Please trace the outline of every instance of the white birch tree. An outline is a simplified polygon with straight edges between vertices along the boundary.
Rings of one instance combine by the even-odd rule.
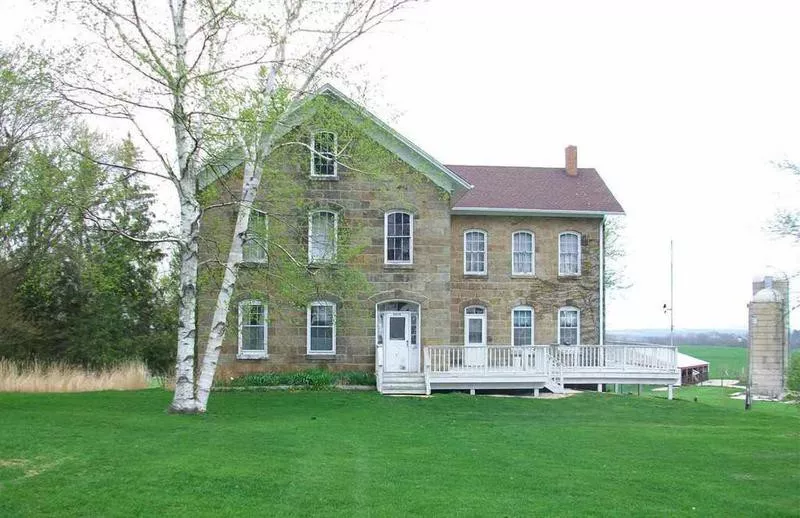
[[[73,52],[74,73],[62,76],[60,90],[78,112],[129,125],[134,139],[148,149],[150,160],[134,168],[121,164],[109,164],[160,179],[175,188],[180,208],[176,232],[148,236],[132,235],[124,229],[113,229],[134,240],[175,243],[180,255],[180,299],[175,391],[170,411],[181,413],[205,412],[226,329],[226,321],[237,276],[252,204],[261,186],[263,160],[272,153],[293,103],[312,91],[329,73],[332,62],[349,44],[388,20],[411,0],[61,0],[52,5],[57,21],[78,27],[78,42]],[[198,198],[198,178],[205,160],[234,148],[241,160],[242,184],[238,213],[211,324],[197,380],[196,378],[198,254],[202,208]]]

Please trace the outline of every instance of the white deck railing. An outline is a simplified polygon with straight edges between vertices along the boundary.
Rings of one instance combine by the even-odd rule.
[[[580,346],[559,346],[553,347],[551,352],[555,355],[565,371],[605,370],[666,371],[674,370],[677,366],[676,348],[671,346],[650,345],[582,345]]]
[[[425,373],[432,375],[482,375],[509,374],[555,376],[554,369],[559,369],[566,377],[571,373],[638,372],[673,372],[677,367],[676,348],[672,346],[650,345],[597,345],[563,346],[534,345],[530,346],[435,346],[425,347]]]
[[[425,372],[433,374],[473,374],[477,375],[498,373],[511,374],[517,373],[522,374],[526,373],[546,375],[548,371],[548,346],[433,346],[424,348],[425,356]]]

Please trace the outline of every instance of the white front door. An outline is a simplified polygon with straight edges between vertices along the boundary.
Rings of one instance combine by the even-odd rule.
[[[473,366],[485,364],[486,346],[486,315],[485,314],[466,314],[465,319],[465,345],[467,348],[465,352],[465,364]]]
[[[385,347],[384,369],[389,372],[405,372],[415,370],[414,366],[411,364],[410,351],[411,347],[410,340],[411,336],[410,329],[410,316],[408,313],[394,312],[389,312],[384,315],[384,327]]]

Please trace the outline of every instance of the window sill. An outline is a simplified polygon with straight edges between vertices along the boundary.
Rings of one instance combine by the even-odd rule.
[[[488,273],[470,273],[466,272],[462,275],[466,278],[484,278],[488,277]]]
[[[336,353],[306,353],[306,360],[336,360]]]
[[[558,277],[560,279],[576,279],[582,276],[581,275],[580,273],[576,273],[578,274],[559,274]]]
[[[243,260],[239,265],[240,266],[253,268],[260,267],[268,266],[268,262],[266,260],[254,261]]]
[[[511,278],[525,279],[529,279],[536,278],[536,277],[535,273],[511,273]]]
[[[307,263],[308,268],[318,269],[328,267],[335,267],[339,264],[335,261],[315,261]]]
[[[384,263],[383,268],[389,270],[413,270],[414,268],[413,263]]]
[[[316,175],[312,174],[308,177],[314,181],[338,181],[339,179],[338,175]]]
[[[239,353],[235,356],[237,360],[264,360],[269,359],[269,355],[265,353]]]

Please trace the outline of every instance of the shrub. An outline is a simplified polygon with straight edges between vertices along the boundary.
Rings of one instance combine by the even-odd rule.
[[[787,382],[787,386],[790,391],[800,392],[800,353],[796,352],[791,355],[789,366]]]
[[[290,372],[269,372],[250,374],[223,380],[220,385],[230,387],[259,387],[282,386],[302,387],[316,389],[321,389],[338,385],[375,385],[375,377],[372,373],[353,371],[335,372],[319,369],[309,369],[309,370]]]
[[[340,376],[339,382],[344,385],[359,385],[372,386],[376,385],[376,381],[375,374],[370,372],[352,371],[338,373]]]

